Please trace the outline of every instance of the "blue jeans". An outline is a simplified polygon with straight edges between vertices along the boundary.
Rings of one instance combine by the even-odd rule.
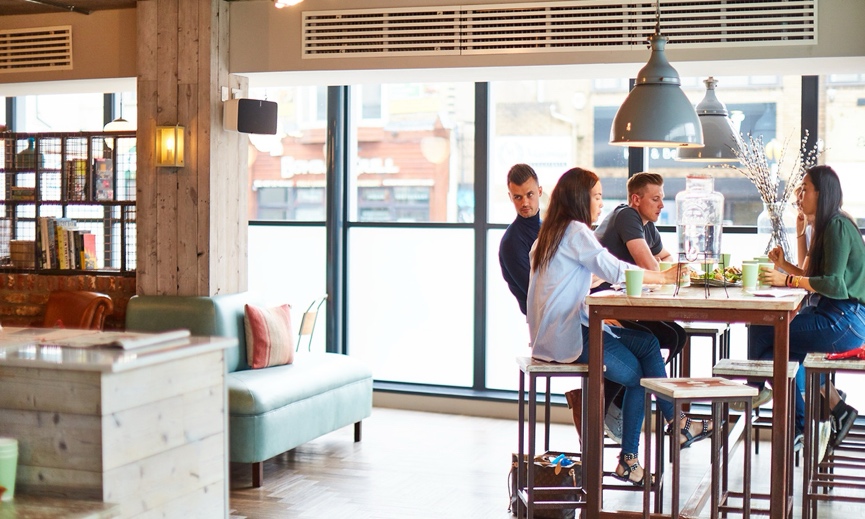
[[[618,338],[608,333],[603,333],[604,356],[603,360],[606,367],[604,377],[624,386],[624,394],[622,408],[623,424],[622,451],[626,453],[638,453],[640,431],[644,420],[644,404],[645,390],[640,384],[641,378],[667,378],[658,340],[654,335],[641,331],[615,327],[611,327],[612,331]],[[583,363],[588,362],[589,349],[588,328],[583,325],[583,351],[577,361]],[[657,403],[667,420],[673,419],[673,407],[671,403],[659,398]]]
[[[858,347],[865,343],[865,306],[854,300],[840,300],[821,297],[816,306],[805,307],[790,323],[790,360],[802,363],[808,353],[831,353],[844,352]],[[773,360],[774,346],[774,332],[771,326],[751,326],[749,332],[749,358],[756,360]],[[804,430],[804,400],[799,390],[796,390],[796,426],[797,432]]]

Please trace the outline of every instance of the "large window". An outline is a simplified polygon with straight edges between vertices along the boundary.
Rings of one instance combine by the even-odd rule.
[[[473,261],[473,233],[467,229],[351,228],[349,237],[350,251],[348,275],[349,282],[348,297],[349,347],[352,355],[357,355],[372,367],[374,378],[379,380],[467,387],[472,387],[473,353],[473,296],[474,290]]]
[[[354,120],[352,132],[356,137],[356,159],[352,165],[349,185],[350,219],[359,222],[404,222],[471,223],[474,219],[474,102],[474,83],[407,83],[403,84],[363,85],[353,87],[352,101]]]
[[[20,96],[16,98],[16,113],[15,130],[28,133],[45,132],[101,131],[105,123],[103,119],[103,110],[104,98],[103,94],[68,94]]]
[[[370,364],[378,381],[460,388],[507,390],[516,389],[515,356],[530,354],[527,324],[501,276],[497,255],[501,234],[516,215],[506,193],[506,172],[517,161],[534,166],[548,195],[560,175],[571,166],[582,166],[596,171],[603,180],[607,210],[625,201],[629,149],[608,145],[611,118],[627,93],[627,78],[584,80],[518,80],[489,83],[488,146],[475,147],[474,85],[456,83],[359,85],[351,88],[350,137],[356,149],[349,152],[346,294],[346,339],[349,351]],[[281,145],[293,138],[315,152],[281,157],[277,176],[253,186],[258,214],[273,220],[325,220],[324,120],[298,114],[327,113],[315,107],[327,89],[310,87],[293,89],[304,108],[294,108]],[[745,136],[759,137],[766,145],[771,167],[783,175],[793,166],[779,159],[795,157],[800,141],[802,78],[798,76],[720,76],[717,92]],[[837,168],[845,185],[845,208],[865,217],[858,176],[865,154],[854,124],[865,94],[865,84],[857,78],[820,79],[820,136],[826,152],[821,159]],[[716,189],[725,195],[725,224],[740,227],[724,234],[723,250],[732,252],[734,265],[759,253],[767,240],[754,229],[762,206],[755,187],[735,168],[711,167]],[[705,170],[706,166],[676,161],[673,150],[648,149],[643,168],[665,176],[666,208],[660,219],[666,248],[676,250],[674,199],[688,173]],[[475,153],[487,153],[486,192],[475,194]],[[695,105],[706,94],[702,77],[683,78],[683,89]],[[476,221],[475,195],[487,197],[486,221]],[[743,356],[744,327],[733,330]],[[263,271],[256,282],[268,290],[273,290]],[[696,351],[695,372],[700,372],[703,352]],[[315,282],[322,284],[325,270],[316,273]],[[479,271],[474,262],[482,257],[485,265]],[[485,313],[475,305],[482,299]],[[324,248],[323,240],[312,245]]]
[[[326,200],[325,125],[327,114],[327,87],[285,87],[275,88],[250,89],[250,97],[276,101],[278,108],[277,133],[273,135],[250,134],[248,151],[250,196],[249,201],[249,216],[251,220],[302,221],[324,221]]]
[[[509,200],[506,183],[507,171],[516,163],[528,163],[538,174],[540,184],[547,194],[541,199],[544,204],[560,176],[570,168],[578,166],[593,170],[605,179],[627,178],[627,160],[614,164],[603,164],[596,161],[598,135],[603,135],[604,145],[608,139],[610,127],[608,121],[606,128],[596,128],[593,113],[598,108],[597,103],[608,103],[613,98],[618,106],[627,94],[626,89],[607,91],[599,93],[592,90],[592,80],[529,80],[491,83],[491,136],[489,165],[489,222],[494,223],[510,223],[515,217],[514,207]]]

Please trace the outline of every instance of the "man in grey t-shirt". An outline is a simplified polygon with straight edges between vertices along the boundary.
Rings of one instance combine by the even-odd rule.
[[[659,261],[672,261],[672,254],[664,248],[660,235],[655,225],[664,206],[663,178],[658,174],[642,172],[632,177],[628,183],[628,204],[619,205],[599,225],[595,233],[600,243],[619,259],[639,266],[648,270],[659,270]]]
[[[642,172],[631,177],[628,182],[628,205],[623,204],[615,208],[596,229],[595,234],[600,243],[618,258],[647,270],[659,270],[659,261],[673,261],[673,255],[663,247],[660,235],[655,225],[664,206],[663,177],[654,173]],[[657,337],[662,348],[669,351],[667,363],[680,353],[686,341],[685,330],[675,322],[621,321],[623,326],[650,332]],[[603,283],[592,291],[610,288],[608,283]]]

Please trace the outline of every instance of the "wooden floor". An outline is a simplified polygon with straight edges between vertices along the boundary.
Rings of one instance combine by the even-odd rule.
[[[348,427],[325,436],[266,462],[264,487],[252,489],[248,466],[231,466],[230,517],[259,519],[278,518],[319,519],[341,517],[356,519],[405,519],[420,518],[473,519],[477,518],[508,519],[508,472],[511,452],[516,450],[516,421],[375,408],[372,417],[363,422],[363,442],[353,443],[353,428]],[[683,452],[683,498],[687,498],[705,472],[708,458],[708,442],[702,442]],[[832,503],[819,509],[818,519],[847,519],[865,517],[865,498],[858,504]],[[770,449],[765,439],[760,454],[754,457],[754,491],[767,490],[768,478],[759,476],[769,473]],[[576,435],[572,426],[553,425],[551,447],[561,450],[576,450]],[[612,505],[627,509],[640,510],[641,494],[634,492],[606,492],[605,507]],[[793,516],[800,517],[801,468],[794,473],[797,504]],[[607,448],[605,469],[610,470],[615,466],[616,451]],[[708,518],[708,509],[701,514]]]

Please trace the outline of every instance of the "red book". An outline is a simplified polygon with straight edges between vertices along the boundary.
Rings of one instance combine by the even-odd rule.
[[[87,232],[82,233],[83,243],[83,250],[81,251],[82,257],[82,269],[89,270],[97,269],[96,237],[93,233]]]

